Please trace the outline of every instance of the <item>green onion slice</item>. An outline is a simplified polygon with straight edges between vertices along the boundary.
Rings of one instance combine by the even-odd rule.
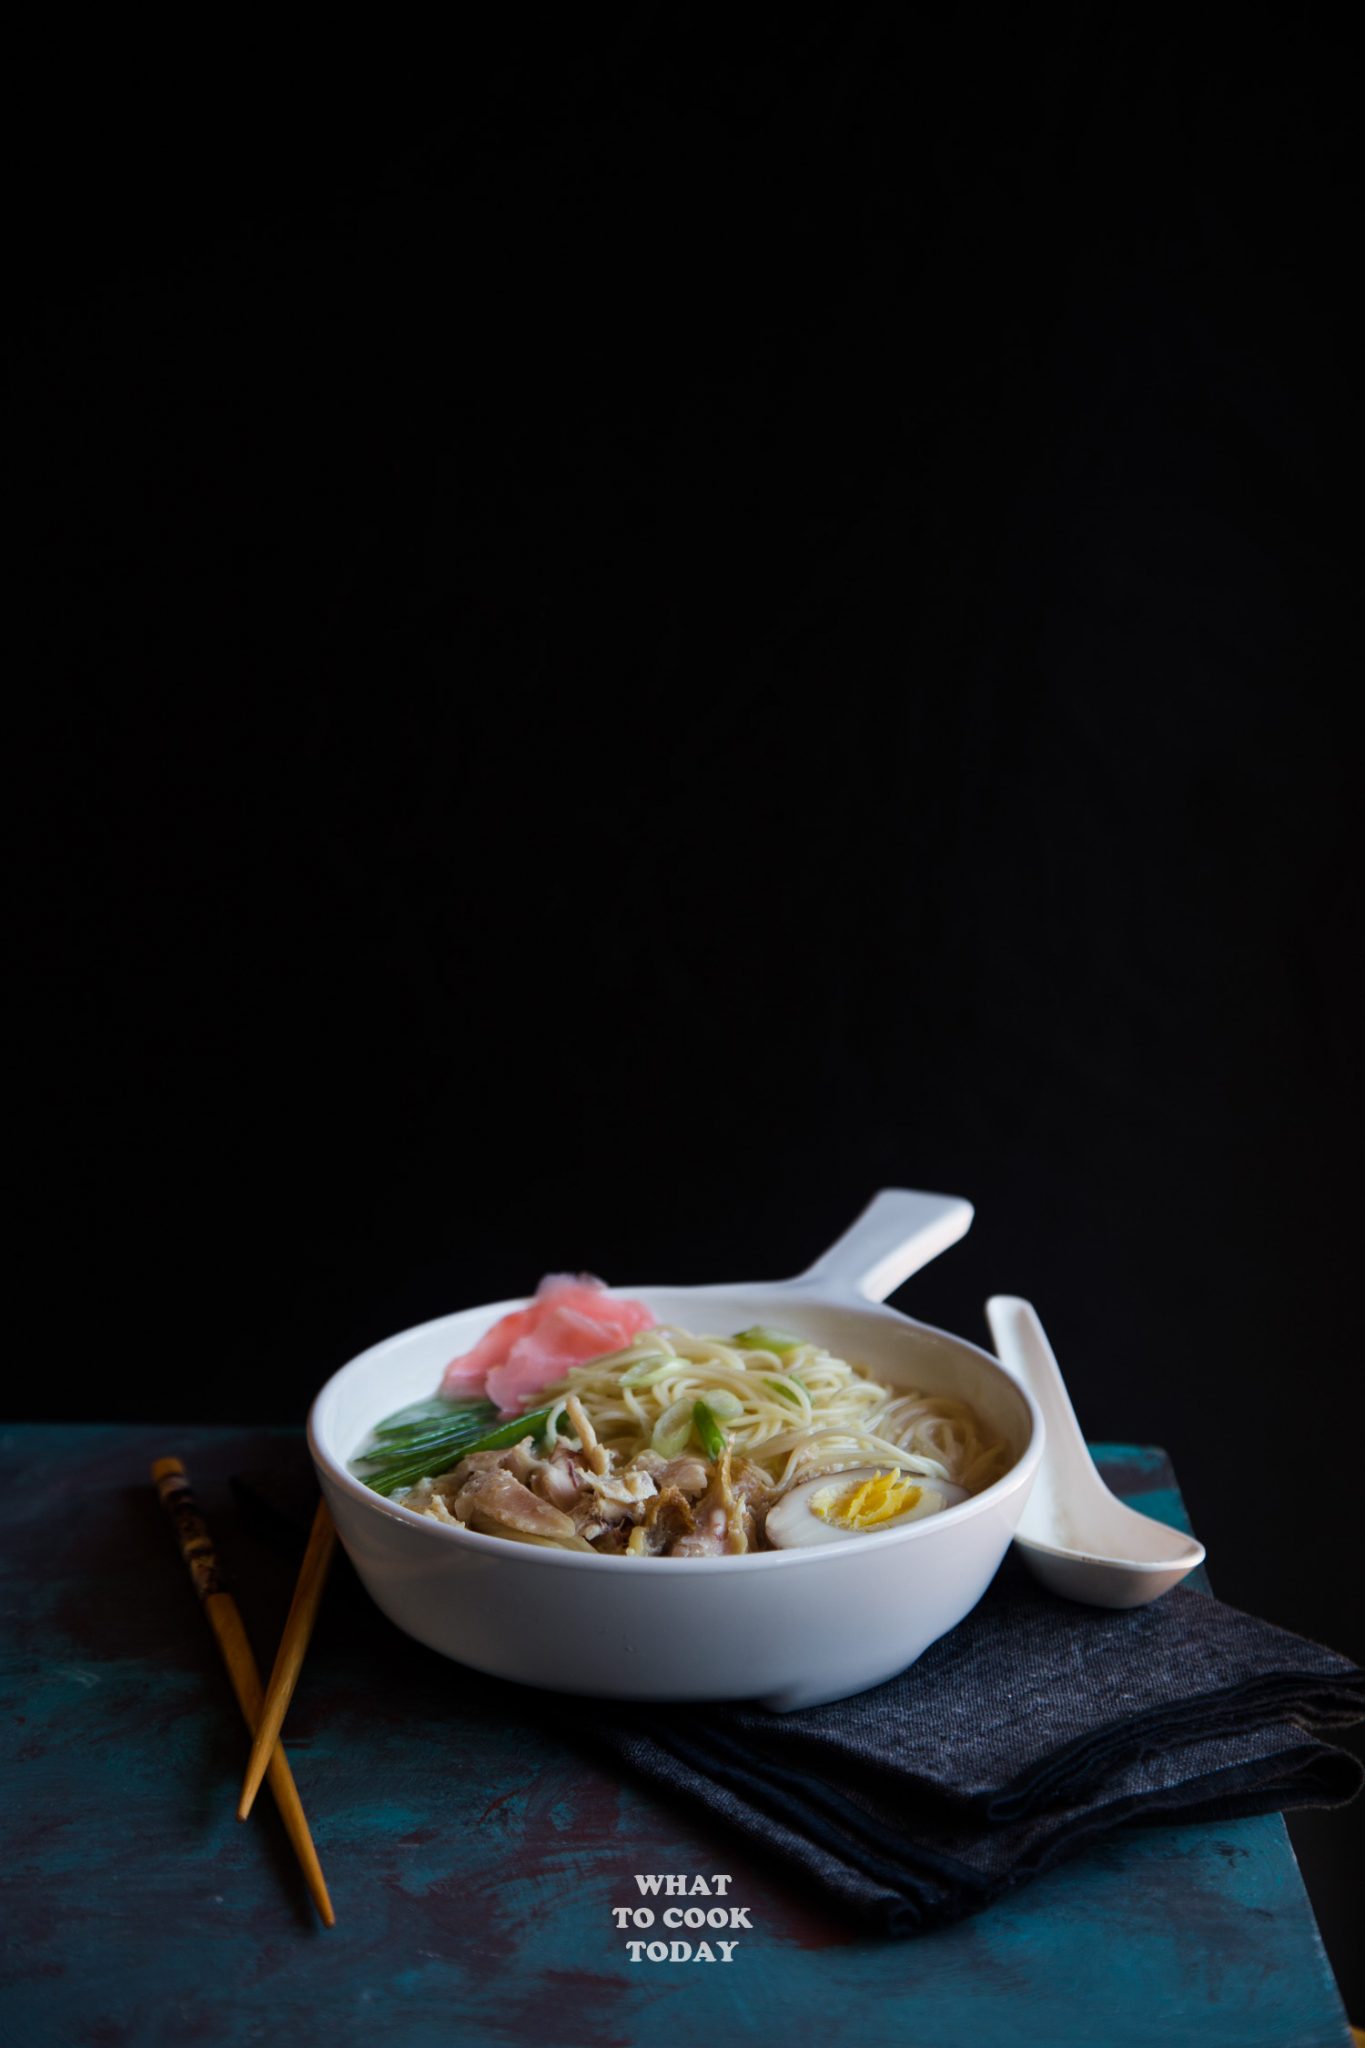
[[[682,1452],[691,1436],[694,1420],[692,1406],[688,1399],[682,1398],[664,1410],[655,1423],[651,1439],[653,1448],[664,1457],[673,1458]]]
[[[683,1362],[672,1356],[655,1352],[644,1355],[622,1375],[620,1385],[625,1388],[633,1388],[649,1386],[665,1376],[673,1368]]]
[[[729,1340],[740,1349],[765,1350],[780,1355],[799,1348],[805,1340],[772,1326],[756,1325],[736,1334]]]
[[[713,1415],[718,1418],[727,1421],[732,1420],[743,1413],[743,1401],[732,1391],[724,1387],[711,1390],[705,1398]]]
[[[692,1418],[699,1439],[708,1457],[715,1460],[720,1458],[725,1448],[726,1440],[725,1435],[706,1400],[699,1399],[693,1404]]]

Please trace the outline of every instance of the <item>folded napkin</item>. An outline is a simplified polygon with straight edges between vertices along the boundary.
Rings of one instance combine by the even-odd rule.
[[[1365,1717],[1365,1674],[1337,1654],[1184,1587],[1141,1609],[1118,1613],[1069,1604],[1037,1586],[1012,1553],[979,1608],[908,1669],[878,1688],[830,1705],[780,1716],[755,1707],[630,1708],[592,1717],[593,1736],[660,1788],[682,1793],[797,1867],[832,1899],[899,1935],[957,1920],[1121,1824],[1216,1819],[1348,1800],[1365,1777],[1358,1760],[1317,1735]]]
[[[830,1900],[898,1936],[959,1919],[1121,1825],[1218,1819],[1350,1800],[1365,1776],[1353,1755],[1322,1740],[1322,1732],[1365,1718],[1365,1675],[1344,1657],[1183,1586],[1147,1607],[1122,1613],[1082,1607],[1045,1592],[1011,1552],[979,1607],[907,1670],[876,1689],[824,1707],[779,1716],[756,1707],[712,1705],[662,1708],[524,1694],[526,1715],[560,1738],[573,1730],[666,1792],[680,1793],[783,1859]],[[310,1525],[317,1487],[302,1458],[233,1482],[241,1506],[296,1546]],[[1173,1488],[1169,1466],[1147,1478]]]

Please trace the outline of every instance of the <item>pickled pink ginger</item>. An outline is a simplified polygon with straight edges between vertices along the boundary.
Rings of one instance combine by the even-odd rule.
[[[604,1283],[588,1275],[547,1274],[527,1307],[502,1316],[468,1352],[452,1360],[444,1372],[440,1392],[454,1398],[483,1394],[505,1413],[516,1413],[532,1395],[564,1376],[570,1367],[627,1347],[638,1333],[655,1325],[656,1317],[642,1302],[608,1296]]]

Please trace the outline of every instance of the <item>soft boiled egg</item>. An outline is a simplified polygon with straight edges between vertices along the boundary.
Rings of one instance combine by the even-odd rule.
[[[819,1476],[794,1487],[773,1506],[766,1517],[765,1530],[768,1541],[781,1548],[828,1542],[898,1528],[966,1500],[967,1491],[946,1481],[901,1471],[867,1467]]]

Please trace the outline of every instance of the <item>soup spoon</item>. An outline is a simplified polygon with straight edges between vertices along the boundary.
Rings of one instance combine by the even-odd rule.
[[[1026,1385],[1045,1418],[1045,1441],[1042,1462],[1014,1538],[1033,1574],[1053,1591],[1077,1602],[1110,1608],[1129,1608],[1149,1603],[1182,1581],[1206,1557],[1203,1544],[1118,1500],[1098,1472],[1082,1434],[1057,1361],[1036,1311],[1026,1299],[997,1295],[986,1303],[986,1316],[1000,1362]]]

